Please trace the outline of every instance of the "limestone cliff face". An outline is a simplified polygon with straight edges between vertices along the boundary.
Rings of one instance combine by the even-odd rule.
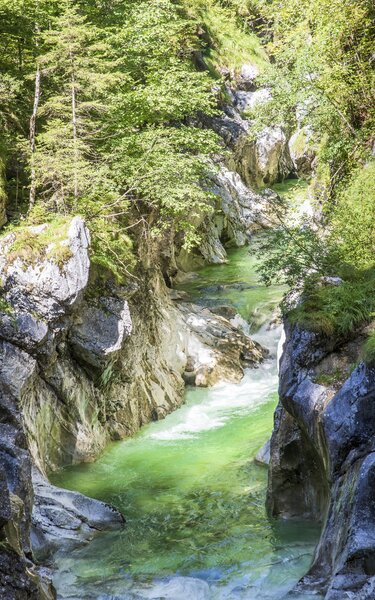
[[[287,518],[307,518],[322,522],[322,535],[310,570],[289,597],[308,590],[319,591],[326,600],[372,599],[375,593],[375,529],[374,495],[375,449],[375,368],[358,362],[362,336],[348,343],[323,337],[288,325],[286,341],[280,367],[280,402],[275,415],[275,425],[271,443],[271,454],[268,495],[268,507],[271,515]]]

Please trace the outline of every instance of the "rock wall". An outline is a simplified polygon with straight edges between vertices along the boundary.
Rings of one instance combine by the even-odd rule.
[[[256,134],[252,130],[254,115],[261,105],[269,101],[271,96],[268,88],[261,88],[257,89],[253,80],[250,90],[239,82],[233,81],[231,87],[227,86],[226,90],[232,104],[223,105],[223,113],[219,116],[202,118],[203,125],[216,131],[223,139],[226,145],[232,150],[232,154],[227,160],[227,166],[233,171],[237,172],[248,187],[263,188],[279,182],[296,173],[296,166],[291,157],[288,132],[276,124],[265,128]]]
[[[263,228],[271,227],[275,221],[275,208],[279,201],[278,195],[270,189],[266,189],[256,192],[246,186],[242,178],[238,173],[229,169],[223,164],[215,165],[213,162],[211,176],[206,185],[215,198],[213,205],[213,215],[209,215],[203,219],[198,228],[198,233],[202,240],[199,246],[192,252],[187,253],[181,248],[176,254],[176,266],[183,271],[189,271],[205,264],[218,264],[227,262],[227,248],[241,247],[249,243],[253,234]]]
[[[299,598],[305,592],[321,593],[325,600],[343,600],[347,599],[368,600],[375,597],[375,511],[374,507],[375,439],[375,368],[358,361],[364,334],[359,333],[355,340],[348,342],[337,339],[328,339],[289,325],[280,366],[280,402],[275,414],[275,425],[271,443],[271,453],[268,494],[268,510],[273,517],[312,519],[322,522],[322,533],[310,570],[289,596]]]

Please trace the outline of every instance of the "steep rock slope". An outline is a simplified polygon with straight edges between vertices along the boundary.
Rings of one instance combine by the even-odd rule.
[[[356,339],[346,343],[341,340],[329,339],[288,325],[286,341],[280,367],[280,402],[275,414],[275,425],[271,443],[271,454],[268,495],[268,507],[273,516],[314,519],[322,522],[322,533],[311,568],[289,596],[294,597],[308,590],[319,591],[326,600],[341,600],[352,598],[368,600],[374,597],[375,571],[375,520],[373,494],[374,488],[375,368],[358,361],[363,336],[359,333]]]

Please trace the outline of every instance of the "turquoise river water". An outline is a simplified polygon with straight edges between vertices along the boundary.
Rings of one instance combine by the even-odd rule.
[[[79,600],[258,600],[280,600],[308,568],[318,536],[317,527],[299,523],[272,522],[266,517],[265,504],[267,469],[254,463],[254,456],[271,434],[273,414],[277,401],[277,347],[281,327],[268,328],[267,323],[282,294],[282,288],[265,288],[259,284],[255,271],[255,263],[247,248],[230,251],[228,264],[203,269],[197,278],[182,287],[194,301],[207,305],[232,304],[249,323],[255,338],[271,350],[271,356],[257,369],[248,369],[240,384],[222,383],[210,389],[187,388],[185,405],[164,420],[146,426],[132,439],[111,444],[97,462],[68,468],[53,476],[53,482],[63,487],[76,490],[113,504],[125,515],[127,522],[124,530],[100,534],[84,548],[57,557],[58,568],[54,581],[60,599]]]

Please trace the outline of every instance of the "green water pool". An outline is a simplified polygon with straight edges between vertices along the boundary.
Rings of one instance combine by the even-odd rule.
[[[282,293],[282,288],[265,288],[259,284],[255,272],[255,260],[244,247],[230,252],[228,265],[203,268],[198,278],[182,287],[194,300],[209,305],[232,303],[244,319],[249,319],[260,341],[271,349],[271,356],[258,369],[248,370],[240,384],[222,383],[210,389],[188,388],[185,405],[162,421],[145,426],[133,439],[111,444],[98,462],[68,468],[52,477],[55,484],[78,491],[113,504],[125,515],[127,522],[124,530],[100,534],[88,546],[68,554],[60,553],[57,557],[58,568],[54,581],[59,598],[73,600],[139,600],[147,598],[157,600],[236,600],[280,600],[308,568],[319,533],[314,525],[278,523],[268,520],[264,509],[268,470],[252,461],[255,455],[271,433],[274,408],[277,402],[277,383],[276,350],[281,328],[268,328],[264,321],[270,316]]]

